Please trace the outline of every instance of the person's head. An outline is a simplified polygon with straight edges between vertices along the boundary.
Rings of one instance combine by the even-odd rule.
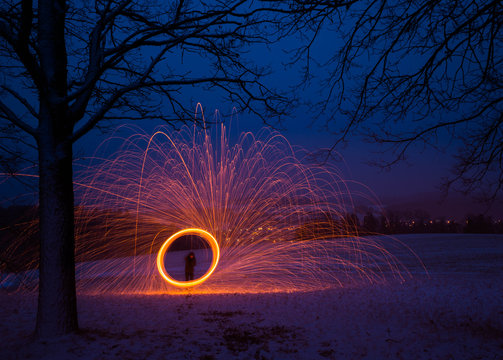
[[[190,252],[189,255],[190,258],[194,258],[195,256],[196,255],[192,252]]]

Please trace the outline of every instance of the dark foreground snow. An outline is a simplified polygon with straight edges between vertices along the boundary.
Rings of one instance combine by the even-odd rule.
[[[503,237],[484,235],[414,235],[399,237],[416,251],[430,271],[430,278],[418,272],[413,279],[403,283],[357,285],[320,291],[300,293],[193,295],[79,295],[79,314],[81,333],[48,342],[33,342],[31,337],[36,315],[36,295],[0,291],[0,359],[255,359],[503,359]]]

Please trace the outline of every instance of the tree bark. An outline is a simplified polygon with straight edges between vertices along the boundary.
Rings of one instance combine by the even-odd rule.
[[[67,95],[67,57],[65,41],[65,18],[66,4],[64,0],[39,0],[39,19],[38,31],[39,53],[41,68],[41,88],[39,92],[39,125],[37,131],[37,138],[39,158],[39,209],[40,231],[39,294],[36,333],[37,338],[49,338],[73,332],[78,329],[75,280],[74,235],[74,204],[72,162],[73,157],[72,146],[73,120],[68,117],[68,105],[65,99]]]
[[[73,332],[78,329],[75,280],[74,235],[74,202],[72,172],[72,148],[71,143],[62,145],[55,142],[53,136],[43,136],[39,143],[39,162],[40,170],[39,187],[40,247],[38,311],[37,315],[36,334],[37,338],[49,338]]]

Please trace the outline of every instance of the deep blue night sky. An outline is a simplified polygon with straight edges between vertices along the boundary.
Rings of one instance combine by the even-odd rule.
[[[484,212],[488,207],[453,191],[444,199],[439,189],[443,178],[449,176],[454,160],[452,156],[459,145],[455,143],[450,145],[445,153],[436,152],[430,149],[413,148],[406,160],[388,170],[384,170],[374,166],[369,166],[367,162],[382,159],[387,160],[391,159],[392,153],[379,154],[381,148],[375,144],[364,143],[361,139],[353,137],[347,146],[341,146],[336,149],[345,161],[337,163],[346,178],[367,185],[380,199],[384,206],[393,206],[411,209],[425,209],[433,216],[442,216],[460,218],[468,213]],[[315,80],[304,87],[297,87],[300,81],[302,63],[295,66],[286,66],[290,56],[284,51],[296,45],[296,39],[286,39],[272,47],[260,46],[246,54],[253,62],[272,67],[272,74],[266,81],[271,85],[285,90],[294,89],[301,100],[310,101],[319,99],[321,93],[318,81],[325,76],[323,66],[314,67]],[[291,109],[291,116],[283,119],[282,123],[271,122],[271,125],[277,126],[293,145],[298,145],[312,151],[332,147],[335,137],[322,129],[323,116],[314,120],[314,114],[306,107],[300,105]],[[218,109],[223,113],[229,113],[233,105],[221,99],[218,94],[194,89],[185,93],[188,105],[195,107],[197,102],[202,102],[206,116],[210,117],[214,110]],[[91,155],[98,144],[105,140],[108,135],[93,130],[74,145],[75,157]],[[332,33],[324,32],[313,48],[313,53],[321,62],[330,56],[337,44]],[[257,131],[265,125],[261,120],[243,113],[236,118],[233,125],[241,131]],[[0,184],[1,200],[11,199],[21,193],[29,191],[9,180]],[[204,68],[204,60],[194,57],[185,56],[178,66],[174,61],[171,65],[200,71]],[[503,206],[499,203],[495,203],[488,213],[495,218],[503,218]],[[139,124],[147,131],[152,131],[159,123]],[[438,139],[439,143],[449,142],[447,137]]]
[[[376,195],[384,207],[399,210],[425,210],[433,217],[445,217],[460,220],[468,213],[486,213],[495,219],[502,218],[503,210],[499,204],[494,204],[488,209],[486,204],[481,204],[472,198],[452,191],[445,197],[440,187],[443,178],[449,176],[453,162],[452,153],[441,153],[431,150],[423,150],[418,147],[415,152],[411,152],[406,160],[388,169],[370,165],[369,161],[381,159],[390,159],[392,155],[388,153],[381,153],[379,145],[365,142],[360,139],[353,138],[346,146],[342,146],[336,149],[342,158],[334,162],[346,179],[365,185]],[[296,111],[280,125],[276,124],[292,145],[296,145],[313,152],[332,146],[335,137],[322,130],[318,122],[312,123],[309,113],[301,108]],[[76,156],[91,156],[98,145],[110,136],[94,130],[75,145]],[[256,133],[265,126],[260,120],[248,115],[241,115],[231,119],[222,119],[227,125],[232,121],[233,132],[251,131]],[[226,103],[218,107],[203,100],[205,115],[208,120],[212,118],[215,110],[229,111]],[[155,124],[151,122],[140,125],[145,131],[153,133],[155,128],[163,123]],[[211,96],[207,96],[213,101],[219,101]],[[457,149],[453,146],[452,151]]]

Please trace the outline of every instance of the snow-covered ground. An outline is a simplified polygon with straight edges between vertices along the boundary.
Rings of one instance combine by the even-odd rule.
[[[356,284],[332,289],[307,292],[249,294],[192,294],[188,292],[176,295],[80,295],[78,299],[81,333],[46,342],[33,342],[31,336],[35,321],[37,300],[35,294],[0,291],[0,359],[281,359],[503,359],[503,236],[487,235],[433,235],[398,235],[399,240],[411,247],[422,259],[429,272],[429,278],[416,263],[411,262],[409,268],[414,278],[403,283],[393,282],[369,285]],[[411,258],[405,254],[395,254],[406,264]]]

